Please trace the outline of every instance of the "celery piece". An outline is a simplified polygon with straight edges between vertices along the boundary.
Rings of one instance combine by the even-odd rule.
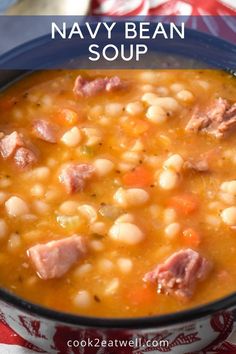
[[[70,230],[77,229],[82,225],[84,221],[81,217],[81,216],[76,215],[74,216],[59,215],[56,219],[58,224],[63,228],[66,229]]]
[[[80,151],[82,155],[91,156],[95,155],[94,154],[93,148],[89,146],[83,145],[80,147]]]

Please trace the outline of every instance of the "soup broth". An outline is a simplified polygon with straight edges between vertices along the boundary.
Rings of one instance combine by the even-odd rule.
[[[236,91],[236,79],[226,73],[212,70],[94,71],[47,71],[37,72],[23,78],[2,92],[0,96],[1,135],[0,208],[0,286],[34,303],[65,312],[106,317],[132,317],[164,314],[189,308],[218,299],[236,290],[236,154],[234,126]],[[169,257],[191,250],[190,261],[197,255],[207,264],[202,275],[199,266],[186,275],[195,278],[189,280],[176,273],[176,260],[171,268],[168,264]],[[189,265],[181,257],[182,273],[187,272]],[[219,124],[212,122],[213,118],[228,121]],[[160,268],[164,263],[167,270]]]

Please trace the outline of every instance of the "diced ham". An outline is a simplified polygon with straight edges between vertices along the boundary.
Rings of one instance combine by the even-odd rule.
[[[184,162],[183,168],[187,170],[192,170],[198,172],[205,172],[209,171],[209,167],[208,160],[205,158],[203,158],[198,160],[190,159],[189,160]]]
[[[21,168],[24,168],[29,167],[35,163],[37,162],[37,157],[35,153],[31,150],[29,148],[23,147],[21,147],[17,149],[15,154],[14,156],[14,160],[17,166]]]
[[[57,127],[53,124],[45,120],[37,120],[33,122],[33,127],[35,135],[40,139],[50,143],[56,143],[57,141]]]
[[[201,281],[205,279],[211,269],[211,263],[200,255],[199,253],[191,249],[184,249],[175,253],[171,256],[162,264],[156,266],[152,271],[145,274],[143,280],[147,282],[157,283],[157,289],[158,293],[163,293],[173,295],[180,299],[184,300],[188,300],[193,294],[197,281]]]
[[[22,135],[15,131],[10,134],[3,137],[0,142],[0,150],[1,154],[4,159],[13,158],[15,163],[18,167],[23,168],[30,166],[36,162],[37,162],[37,157],[34,151],[26,146],[25,142],[22,136]]]
[[[18,132],[15,131],[10,134],[3,137],[0,142],[0,150],[1,154],[4,159],[7,159],[13,156],[18,147],[24,146],[24,142],[21,136]]]
[[[119,89],[123,87],[124,85],[121,80],[118,76],[114,76],[114,77],[104,79],[106,80],[106,91],[110,92],[111,91],[115,89]]]
[[[87,97],[96,95],[97,94],[102,91],[106,91],[109,92],[116,89],[123,87],[123,84],[120,78],[116,76],[108,78],[109,77],[95,79],[90,81],[83,78],[84,77],[78,76],[75,81],[73,91],[76,95],[81,96]]]
[[[81,191],[85,188],[86,180],[90,179],[92,176],[95,170],[93,165],[87,164],[76,164],[72,163],[62,168],[59,178],[60,182],[64,184],[67,193],[74,193],[80,191]]]
[[[58,278],[64,275],[71,267],[74,264],[81,258],[85,255],[86,251],[86,245],[84,240],[81,236],[73,235],[73,236],[54,241],[49,242],[44,244],[39,244],[32,247],[27,250],[27,254],[30,258],[35,267],[38,274],[40,278],[45,279],[49,279]]]
[[[232,130],[236,127],[236,103],[230,105],[228,101],[218,97],[209,109],[204,112],[202,112],[198,109],[193,113],[192,117],[186,126],[185,130],[191,132],[204,132],[217,138],[221,138],[225,136],[226,133]]]

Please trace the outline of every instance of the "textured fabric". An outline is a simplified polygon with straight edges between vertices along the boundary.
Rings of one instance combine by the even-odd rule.
[[[127,15],[131,16],[140,15],[179,15],[189,16],[202,15],[236,15],[236,4],[235,0],[164,0],[94,0],[92,4],[92,14],[97,15],[110,15],[114,16]]]

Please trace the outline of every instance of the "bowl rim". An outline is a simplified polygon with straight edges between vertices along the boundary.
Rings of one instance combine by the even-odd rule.
[[[195,307],[186,310],[160,315],[121,318],[117,317],[106,317],[86,316],[60,311],[59,311],[36,304],[24,299],[19,296],[14,294],[3,288],[0,288],[0,302],[3,301],[9,305],[12,305],[18,309],[32,316],[36,315],[44,319],[81,327],[111,329],[139,329],[171,327],[175,325],[184,324],[206,317],[208,317],[222,311],[229,310],[236,306],[236,292],[229,295],[218,300],[214,301]]]
[[[26,300],[4,288],[0,287],[0,302],[3,301],[8,305],[12,305],[18,309],[31,315],[35,315],[52,321],[58,321],[62,323],[79,326],[115,329],[138,329],[167,327],[180,324],[187,323],[191,321],[212,315],[225,310],[229,310],[236,305],[236,292],[234,292],[217,300],[206,303],[189,309],[176,312],[159,315],[135,317],[132,318],[106,317],[86,316],[54,310]],[[5,62],[12,59],[17,56],[22,55],[24,52],[33,50],[38,46],[42,44],[46,44],[48,39],[49,35],[43,35],[11,49],[0,56],[0,66]],[[199,31],[188,29],[192,35],[197,32],[201,40],[205,39],[210,44],[214,46],[222,46],[226,49],[235,50],[235,45],[227,41]],[[13,78],[9,84],[15,81]],[[21,73],[26,70],[20,69]],[[11,71],[14,69],[5,69]]]

